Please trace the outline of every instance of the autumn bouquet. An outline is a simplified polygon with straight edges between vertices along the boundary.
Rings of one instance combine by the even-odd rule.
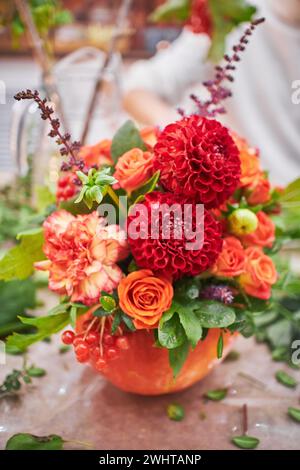
[[[76,359],[81,363],[88,363],[120,388],[143,394],[159,394],[185,388],[201,378],[226,355],[238,332],[246,336],[254,335],[257,323],[268,314],[282,311],[281,296],[299,291],[299,284],[282,261],[278,262],[278,250],[288,241],[299,236],[297,228],[291,222],[299,206],[299,180],[284,189],[272,187],[265,171],[261,168],[259,151],[218,121],[216,115],[225,111],[220,103],[231,94],[223,82],[233,80],[231,73],[252,32],[262,20],[256,20],[248,28],[231,56],[226,55],[224,65],[216,68],[215,79],[205,83],[211,98],[204,102],[193,96],[198,112],[187,117],[182,110],[179,120],[163,129],[144,129],[139,131],[131,121],[126,122],[110,140],[83,147],[61,131],[60,122],[53,115],[53,110],[37,92],[28,90],[17,94],[16,99],[34,99],[41,111],[42,118],[49,121],[51,128],[49,135],[56,139],[64,159],[57,184],[56,207],[49,207],[41,228],[19,234],[20,243],[3,257],[0,263],[2,279],[23,278],[32,274],[32,268],[49,272],[49,288],[60,296],[59,304],[47,316],[36,318],[21,318],[22,322],[38,330],[30,335],[15,333],[7,339],[7,346],[23,350],[32,344],[62,330],[62,343],[73,346]]]

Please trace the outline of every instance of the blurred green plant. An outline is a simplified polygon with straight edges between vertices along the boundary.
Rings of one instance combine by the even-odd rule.
[[[73,19],[72,14],[69,10],[63,8],[62,3],[58,0],[29,0],[28,3],[29,4],[33,20],[39,33],[44,40],[47,40],[50,32],[56,27],[66,24],[71,23]],[[20,38],[25,34],[26,28],[13,1],[9,0],[0,0],[0,26],[8,28],[11,34],[14,47],[18,47],[20,42]]]

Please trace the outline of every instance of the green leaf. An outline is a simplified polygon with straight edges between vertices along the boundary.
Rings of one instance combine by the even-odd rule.
[[[42,212],[48,207],[56,203],[56,199],[55,194],[53,194],[50,190],[48,186],[38,186],[36,187],[37,201],[37,207],[38,211]]]
[[[133,332],[133,331],[137,330],[136,329],[132,320],[129,316],[124,313],[122,313],[121,318],[122,316],[122,320],[128,329]]]
[[[222,331],[219,336],[218,342],[217,345],[217,358],[220,359],[222,358],[223,352],[224,343],[223,340],[223,336]]]
[[[207,300],[198,302],[198,306],[195,312],[202,327],[209,328],[225,328],[234,323],[236,317],[235,313],[233,309],[219,302]]]
[[[292,388],[296,388],[296,387],[298,383],[295,379],[284,371],[282,370],[280,370],[276,372],[275,376],[278,382],[287,387]]]
[[[150,16],[150,20],[154,22],[168,21],[172,21],[177,20],[181,22],[189,20],[191,5],[191,0],[167,0],[166,2],[156,8]]]
[[[16,239],[20,240],[20,244],[10,249],[0,261],[0,280],[25,279],[29,277],[33,272],[34,269],[33,264],[38,261],[45,259],[45,256],[42,249],[44,241],[44,237],[42,228],[38,228],[23,232],[18,235]]]
[[[64,441],[61,437],[57,435],[41,436],[36,436],[26,433],[21,433],[13,435],[7,442],[6,445],[5,450],[62,450],[63,448]]]
[[[198,342],[201,338],[202,334],[202,327],[197,316],[191,308],[190,308],[188,304],[185,308],[178,303],[177,305],[175,301],[172,306],[173,311],[177,312],[179,316],[181,324],[183,327],[186,335],[193,348],[197,347]]]
[[[103,309],[103,308],[99,307],[101,308],[99,308],[93,312],[93,316],[98,317],[103,317],[110,316],[111,314],[111,312]]]
[[[245,435],[241,435],[243,436],[237,436],[232,438],[232,442],[238,447],[242,449],[253,449],[257,447],[260,442],[258,438],[253,437]]]
[[[105,294],[100,297],[100,302],[104,310],[111,313],[116,307],[116,302],[113,296]]]
[[[135,125],[132,120],[128,120],[117,132],[113,138],[111,148],[111,154],[112,158],[115,163],[117,162],[118,158],[128,151],[134,148],[139,148],[143,150],[148,150],[140,135],[139,131]]]
[[[298,212],[300,208],[300,178],[297,178],[297,179],[291,182],[285,189],[282,195],[280,196],[279,201],[283,208],[289,210],[293,212]]]
[[[158,339],[160,344],[164,347],[168,349],[172,349],[177,348],[183,344],[186,340],[186,335],[183,327],[182,326],[177,313],[174,313],[171,318],[165,321],[164,314],[160,322],[158,330]]]
[[[8,347],[15,347],[22,351],[34,343],[44,339],[60,331],[64,328],[69,324],[69,314],[68,310],[69,305],[65,305],[65,310],[64,312],[46,316],[45,317],[31,318],[19,317],[22,323],[35,327],[38,330],[37,333],[31,334],[23,334],[15,333],[7,338],[7,343]]]
[[[220,401],[224,399],[227,395],[228,389],[226,388],[222,388],[224,389],[209,390],[211,391],[206,392],[204,396],[208,399],[214,401]]]
[[[113,319],[112,325],[111,328],[111,332],[113,336],[116,332],[122,320],[122,316],[120,311],[117,311],[114,316]]]
[[[213,29],[211,41],[211,45],[208,57],[214,62],[219,62],[223,57],[225,50],[225,41],[228,34],[242,22],[249,22],[252,18],[257,9],[254,6],[250,5],[244,0],[226,0],[226,2],[221,2],[218,0],[208,0],[208,4],[213,22]]]
[[[19,321],[17,317],[19,315],[24,315],[27,309],[33,309],[36,305],[36,286],[32,279],[28,279],[21,281],[17,280],[8,282],[0,281],[0,338],[10,333],[16,328],[27,329]]]
[[[170,419],[176,421],[181,421],[183,420],[185,415],[184,408],[180,405],[176,403],[171,403],[173,404],[169,404],[167,408],[167,414],[169,418]]]
[[[288,410],[288,414],[294,421],[299,422],[300,422],[300,410],[299,408],[289,407]]]
[[[131,197],[132,201],[134,201],[133,204],[134,204],[141,201],[145,195],[154,191],[159,179],[160,173],[158,170],[157,172],[153,174],[151,178],[142,186],[136,190],[132,192]]]
[[[189,345],[188,341],[185,341],[185,342],[176,348],[172,349],[169,350],[169,362],[171,367],[173,371],[173,377],[176,378],[183,366],[187,358],[189,351]]]
[[[42,377],[46,375],[46,370],[42,368],[31,366],[30,368],[26,369],[27,374],[31,377]]]

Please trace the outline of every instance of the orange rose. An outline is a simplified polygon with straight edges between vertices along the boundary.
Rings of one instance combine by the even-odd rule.
[[[236,238],[232,236],[228,236],[223,240],[223,244],[222,251],[212,269],[212,271],[215,275],[225,277],[232,277],[237,276],[243,273],[245,265],[245,255],[243,247],[240,241]]]
[[[119,303],[122,310],[128,315],[134,319],[133,322],[137,329],[141,329],[156,328],[163,313],[169,309],[171,305],[173,296],[173,288],[170,281],[163,277],[156,277],[151,270],[144,269],[130,273],[127,277],[122,279],[118,287]]]
[[[270,199],[271,197],[270,193],[271,187],[269,180],[265,178],[260,178],[260,179],[256,185],[250,187],[250,193],[248,197],[247,196],[247,200],[249,204],[254,206],[259,204],[263,204],[267,203]]]
[[[106,139],[101,141],[95,145],[81,147],[78,156],[84,161],[87,166],[92,166],[94,165],[101,166],[106,164],[111,166],[112,162],[110,150],[111,150],[111,140]]]
[[[232,134],[234,141],[238,148],[240,152],[241,168],[241,178],[240,180],[241,186],[246,186],[255,184],[261,179],[262,171],[260,165],[258,150],[249,146],[246,140],[241,138],[235,134]]]
[[[142,129],[140,132],[141,137],[146,144],[150,147],[153,148],[157,141],[157,139],[158,129],[154,127],[149,126]]]
[[[246,272],[240,276],[239,281],[245,292],[251,296],[266,300],[270,299],[271,293],[271,286],[277,281],[277,273],[273,261],[266,255],[264,253],[260,247],[250,247],[245,250],[246,256]]]
[[[254,245],[262,247],[266,247],[271,248],[275,240],[275,225],[269,216],[265,212],[261,211],[256,214],[258,219],[258,227],[253,233],[243,236],[242,241],[247,246],[252,246]]]
[[[143,152],[141,149],[135,148],[127,152],[119,158],[116,166],[116,170],[114,176],[118,181],[120,187],[124,189],[129,193],[136,189],[142,185],[152,176],[153,172],[153,155],[150,151]]]

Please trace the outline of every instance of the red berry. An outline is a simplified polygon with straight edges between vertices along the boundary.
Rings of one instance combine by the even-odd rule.
[[[76,346],[80,344],[84,343],[83,336],[84,335],[78,335],[74,338],[73,343],[73,345]]]
[[[88,345],[92,345],[98,342],[99,340],[99,334],[93,331],[90,331],[86,337],[86,341]]]
[[[72,344],[75,337],[74,331],[68,330],[64,332],[63,333],[61,339],[64,344],[68,345]]]
[[[103,358],[99,358],[96,363],[95,365],[97,370],[100,371],[102,371],[106,365],[106,361]]]
[[[121,350],[125,350],[129,349],[129,343],[128,339],[124,336],[121,336],[117,338],[116,342],[116,346]]]
[[[78,362],[83,363],[87,362],[89,358],[89,357],[88,353],[86,356],[86,354],[84,355],[76,355],[76,358]]]
[[[105,344],[109,346],[113,345],[115,341],[112,335],[110,334],[105,334],[103,340]]]
[[[100,349],[99,347],[95,347],[90,350],[90,354],[91,358],[95,360],[99,359],[100,355]]]
[[[110,359],[115,359],[118,355],[118,351],[114,348],[109,348],[107,351],[107,357]]]
[[[78,356],[89,356],[89,349],[87,344],[83,342],[76,345],[75,350],[75,354]]]

